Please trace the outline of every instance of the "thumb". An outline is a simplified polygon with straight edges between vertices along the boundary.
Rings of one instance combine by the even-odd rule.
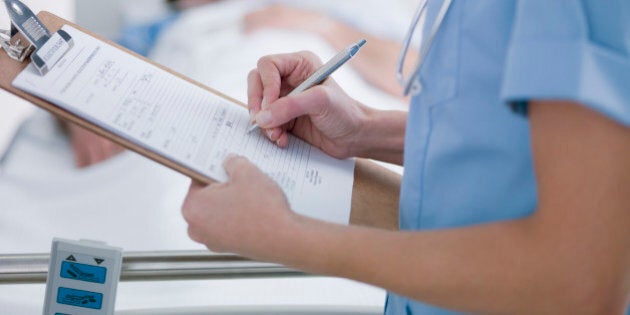
[[[255,177],[258,173],[262,173],[258,168],[245,157],[236,155],[229,155],[224,162],[223,166],[230,180],[238,182],[244,180],[250,180]]]

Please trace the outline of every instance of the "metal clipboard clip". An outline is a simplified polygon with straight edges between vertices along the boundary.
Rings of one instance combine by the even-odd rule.
[[[0,30],[0,45],[5,51],[11,59],[21,62],[30,56],[32,63],[41,75],[45,75],[49,70],[53,68],[58,61],[73,47],[73,41],[71,36],[67,32],[60,30],[53,34],[49,31],[34,13],[24,4],[18,0],[4,0],[8,12],[11,20],[11,30]],[[20,39],[16,40],[13,44],[12,39],[19,31],[28,41],[30,45],[24,45]]]

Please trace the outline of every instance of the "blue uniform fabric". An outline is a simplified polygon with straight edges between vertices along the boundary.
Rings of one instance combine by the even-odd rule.
[[[508,104],[524,104],[531,99],[565,99],[577,101],[625,125],[630,127],[630,1],[624,0],[526,0],[496,0],[472,1],[454,0],[419,75],[424,90],[412,99],[407,128],[403,180],[400,203],[400,229],[405,230],[424,230],[450,228],[524,217],[535,212],[537,198],[530,146],[529,123],[526,116],[515,113]],[[390,293],[386,303],[385,314],[460,314],[455,312],[418,302]],[[429,0],[427,23],[431,23],[443,0]]]
[[[179,16],[177,13],[173,13],[155,21],[141,24],[133,24],[125,26],[122,31],[120,37],[117,41],[117,43],[143,56],[148,56],[154,47],[163,31],[176,21]]]

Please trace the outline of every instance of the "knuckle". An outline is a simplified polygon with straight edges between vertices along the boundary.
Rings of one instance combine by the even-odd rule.
[[[297,54],[301,56],[303,58],[310,60],[317,57],[312,51],[306,50],[302,50],[297,53]]]
[[[196,242],[201,243],[203,242],[203,239],[199,233],[197,233],[196,229],[192,228],[194,227],[189,226],[187,232],[188,235],[190,239]]]
[[[304,50],[297,53],[304,59],[304,60],[316,66],[318,66],[322,64],[322,62],[318,55],[311,51],[308,51]]]
[[[185,201],[185,203],[183,207],[182,208],[182,215],[185,221],[190,224],[191,223],[196,221],[195,219],[195,215],[193,209],[190,205],[190,203],[189,201]]]
[[[248,76],[249,79],[255,79],[259,74],[259,70],[257,69],[253,69],[249,71]]]
[[[214,235],[207,238],[204,243],[209,250],[215,253],[223,253],[229,251],[226,249],[230,246],[226,246],[226,242],[224,238],[218,235]]]
[[[260,68],[264,68],[265,66],[273,63],[273,59],[275,55],[267,55],[258,59],[257,64],[257,66],[260,70]],[[256,69],[255,71],[257,71]]]
[[[260,72],[258,68],[254,69],[253,69],[248,73],[247,78],[248,83],[250,87],[252,86],[256,86],[258,81],[260,81]]]
[[[201,217],[201,213],[199,210],[198,203],[195,197],[189,194],[184,201],[181,212],[184,219],[187,223],[191,224],[196,222],[200,222]]]

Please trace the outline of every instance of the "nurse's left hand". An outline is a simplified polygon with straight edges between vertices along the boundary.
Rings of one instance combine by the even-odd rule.
[[[228,182],[206,186],[193,182],[184,203],[182,210],[183,216],[189,225],[188,232],[191,239],[205,245],[211,250],[217,252],[230,252],[257,259],[266,260],[273,260],[273,254],[278,254],[282,251],[279,247],[284,239],[289,236],[298,216],[292,212],[281,188],[270,178],[244,157],[231,156],[224,163],[224,167],[229,177]]]

